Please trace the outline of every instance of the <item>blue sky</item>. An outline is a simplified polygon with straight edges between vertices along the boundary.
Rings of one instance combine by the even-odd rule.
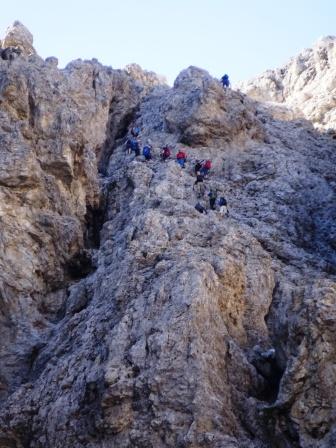
[[[61,66],[76,58],[90,59],[95,57],[101,62],[114,68],[121,68],[129,63],[136,62],[146,69],[155,71],[166,76],[171,83],[180,71],[192,64],[206,69],[214,76],[218,77],[227,72],[233,82],[247,79],[267,69],[279,66],[304,48],[310,47],[320,36],[336,34],[336,0],[330,0],[202,0],[59,0],[55,1],[41,0],[12,0],[1,7],[0,22],[0,35],[4,34],[6,27],[17,19],[26,25],[34,35],[34,45],[41,57],[58,56]]]

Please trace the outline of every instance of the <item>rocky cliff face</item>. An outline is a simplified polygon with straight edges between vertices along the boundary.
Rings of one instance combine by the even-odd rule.
[[[0,293],[1,381],[0,446],[41,448],[76,447],[209,447],[213,448],[330,447],[336,445],[335,410],[335,234],[335,140],[316,130],[308,120],[275,118],[274,111],[236,91],[224,92],[219,83],[206,72],[192,66],[181,73],[171,89],[154,75],[132,65],[123,72],[104,67],[95,61],[76,61],[59,71],[54,57],[44,61],[32,51],[16,53],[12,48],[13,59],[0,60],[1,114],[0,180],[1,208]],[[192,159],[211,158],[214,164],[206,187],[217,188],[229,201],[230,217],[223,217],[214,210],[203,216],[196,211]],[[125,154],[124,143],[131,126],[140,126],[142,143],[151,140],[155,157],[149,162]],[[189,163],[184,171],[174,161],[160,162],[159,149],[165,143],[187,150]],[[22,24],[14,24],[22,37]]]
[[[336,85],[336,37],[328,36],[319,40],[312,49],[307,49],[289,61],[284,67],[274,70],[269,70],[256,78],[240,85],[241,90],[259,101],[276,102],[289,106],[289,112],[296,117],[303,116],[320,129],[336,129],[335,99]]]

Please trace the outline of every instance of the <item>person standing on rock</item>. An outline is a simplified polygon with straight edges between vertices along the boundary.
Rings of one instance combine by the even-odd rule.
[[[185,152],[181,150],[180,149],[176,155],[177,163],[182,167],[180,168],[185,168],[185,165],[187,157]]]
[[[143,155],[147,161],[152,159],[151,150],[152,152],[152,147],[150,143],[147,143],[143,148]]]
[[[216,208],[217,192],[215,189],[210,189],[210,192],[208,193],[210,209],[213,210],[217,209]]]
[[[204,161],[196,160],[194,170],[196,177],[199,175],[202,167],[202,165]]]
[[[230,84],[229,76],[226,74],[225,73],[221,79],[221,82],[225,91],[230,88],[231,82]]]
[[[169,147],[169,145],[168,147],[167,145],[163,147],[161,152],[160,156],[163,161],[166,161],[171,155],[171,151]]]
[[[193,186],[193,190],[195,191],[198,198],[202,198],[203,197],[205,192],[204,177],[199,173],[196,178],[196,180]]]
[[[200,172],[205,178],[208,175],[211,168],[211,160],[206,160],[202,165],[201,170],[200,168]]]
[[[229,212],[227,206],[227,202],[225,198],[224,197],[220,197],[218,203],[219,209],[219,213],[223,216],[228,216],[229,214]]]
[[[130,154],[134,151],[136,156],[139,156],[140,154],[140,148],[138,140],[134,137],[132,137],[128,139],[126,143],[126,149],[128,154]]]

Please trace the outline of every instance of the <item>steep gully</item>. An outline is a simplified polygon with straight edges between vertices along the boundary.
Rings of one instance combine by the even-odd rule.
[[[260,361],[251,360],[258,372],[266,380],[253,393],[261,405],[260,409],[264,409],[265,426],[270,428],[269,437],[269,446],[290,447],[301,446],[295,429],[287,416],[287,410],[276,405],[280,382],[287,363],[286,355],[280,346],[287,343],[286,336],[282,333],[281,345],[279,345],[279,333],[276,328],[280,325],[277,321],[278,312],[277,307],[282,302],[281,296],[281,287],[278,283],[275,287],[272,301],[266,321],[272,345],[277,349],[277,356],[275,361],[266,365],[260,365]],[[116,208],[115,220],[118,221],[118,202],[129,203],[132,189],[125,189],[126,193],[122,199],[116,197],[118,187],[102,169],[100,181],[102,186],[100,204],[99,208],[89,210],[87,215],[86,248],[90,249],[99,250],[101,229],[108,220],[108,207]],[[226,182],[228,198],[231,210],[232,219],[238,221],[244,225],[244,220],[251,219],[249,209],[235,208],[234,202],[239,196],[239,190],[245,188],[243,179],[236,179],[234,174],[230,173],[227,178],[219,177],[212,174],[208,182],[208,186]],[[118,135],[118,139],[113,144],[113,148],[109,157],[115,163],[113,149],[119,152],[116,158],[116,171],[120,170],[120,164],[131,162],[125,155],[120,155],[120,146],[124,143],[127,131],[135,121],[131,115],[129,121],[125,122],[124,130]],[[83,278],[93,269],[92,260],[79,258],[73,262],[75,266],[69,267],[69,273],[72,279]],[[97,388],[94,382],[92,386],[88,385],[86,401],[91,414],[96,412],[94,403],[100,403],[102,393]],[[314,250],[313,242],[305,241],[310,233],[306,227],[298,233],[306,237],[302,242],[299,238],[294,244],[299,247],[303,245],[310,250]],[[249,155],[243,155],[243,173],[255,173],[255,163],[249,160]],[[276,249],[267,246],[269,241],[264,242],[262,237],[261,242],[272,255],[282,261],[288,263],[289,259],[278,253]],[[277,421],[282,421],[282,435],[279,439],[279,432],[274,439],[273,428]],[[41,370],[41,365],[37,367],[32,358],[32,378],[36,377],[36,373]],[[157,166],[163,162],[156,161],[151,164],[154,174],[154,179],[150,182],[154,182],[157,175]],[[329,270],[333,263],[327,255],[323,269]],[[286,123],[278,123],[275,127],[287,127],[290,131],[291,125]],[[75,312],[79,312],[90,303],[86,302],[82,307],[77,308]],[[315,264],[316,256],[313,251],[311,263]],[[320,137],[317,132],[314,138],[319,141]],[[107,138],[107,144],[111,146],[111,139]],[[319,237],[311,235],[314,241]],[[35,359],[39,353],[33,353]],[[250,226],[250,221],[245,225]],[[116,316],[112,319],[115,323]],[[189,182],[193,182],[191,176]],[[307,210],[308,215],[311,210]],[[306,222],[305,226],[310,226]]]
[[[295,429],[286,415],[286,409],[277,408],[276,404],[279,390],[279,385],[287,363],[286,355],[279,345],[279,334],[276,327],[280,324],[276,321],[278,312],[277,308],[282,301],[279,297],[281,293],[281,286],[277,283],[274,289],[273,299],[266,321],[272,345],[277,348],[277,355],[275,360],[265,365],[258,361],[251,360],[260,375],[264,378],[265,382],[253,392],[261,405],[260,409],[264,409],[265,426],[270,428],[269,435],[269,446],[282,446],[300,447],[299,439]],[[101,191],[100,206],[95,209],[89,209],[87,215],[87,226],[85,242],[87,249],[99,250],[101,229],[108,220],[108,212],[107,207],[118,208],[116,193],[116,185],[106,173],[106,168],[102,167],[100,173]],[[235,220],[242,222],[246,219],[247,210],[236,210],[232,204],[238,195],[236,190],[245,188],[244,181],[233,179],[234,175],[229,172],[225,178],[211,175],[207,185],[209,186],[224,182],[228,184],[226,192],[234,191],[231,206],[231,214]],[[119,151],[125,141],[128,130],[135,123],[136,115],[131,114],[125,122],[124,127],[119,133],[115,141],[108,137],[103,156],[105,162],[113,157],[113,150]],[[89,274],[90,268],[94,269],[88,259],[78,259],[76,267],[71,269],[70,275],[73,279],[82,278]],[[93,413],[92,403],[101,399],[101,394],[94,385],[92,389],[88,390],[86,399],[90,408]],[[298,247],[302,246],[312,250],[311,242],[306,243],[307,235],[310,235],[309,228],[305,227],[298,233],[305,236],[303,241],[299,240],[294,242]],[[243,172],[254,173],[256,164],[248,156],[243,156]],[[275,439],[272,429],[278,420],[282,420],[283,441],[278,435]],[[267,242],[264,247],[274,256],[283,262],[288,262],[287,258],[283,257],[271,248],[267,248]],[[120,153],[117,157],[117,165],[116,170],[120,169],[120,163],[129,163],[130,159],[125,156],[125,160],[121,161]],[[329,272],[333,265],[333,261],[326,257],[326,263],[323,268]],[[291,129],[291,125],[284,122],[279,122],[274,126]],[[156,167],[163,162],[155,161],[151,166],[156,176],[157,172]],[[128,203],[131,193],[131,189],[127,195],[123,197],[122,202]],[[225,159],[224,171],[230,171],[230,165]],[[282,335],[282,344],[286,344],[286,335]],[[316,132],[314,138],[320,140],[320,135]],[[229,154],[228,160],[232,163],[232,154]],[[311,261],[315,264],[315,255],[312,251],[313,257]],[[83,308],[79,308],[75,311],[80,312]],[[36,367],[31,369],[36,372]],[[307,210],[308,215],[311,210]],[[311,238],[316,239],[316,235]],[[264,243],[263,238],[260,243]],[[248,222],[247,226],[252,225]]]
[[[118,113],[119,96],[111,99],[105,147],[95,148],[100,157],[100,202],[87,203],[86,226],[83,248],[68,261],[65,270],[67,297],[53,321],[53,328],[44,342],[33,346],[25,375],[13,385],[1,415],[1,443],[6,447],[164,447],[326,447],[333,446],[335,435],[332,413],[333,391],[332,387],[333,333],[335,202],[335,142],[328,134],[318,133],[305,119],[279,120],[261,104],[251,102],[241,94],[230,92],[224,96],[218,83],[202,70],[189,68],[180,75],[173,90],[160,86],[129,106],[125,114]],[[156,149],[166,142],[181,147],[184,141],[190,159],[209,157],[215,164],[207,184],[219,189],[228,199],[231,217],[223,220],[214,212],[203,218],[194,209],[192,165],[182,172],[173,160],[165,165],[157,159],[148,163],[125,156],[123,145],[129,127],[135,124],[142,128],[143,139],[151,138]],[[266,363],[260,359],[256,345],[263,351],[272,347],[276,348],[276,359]],[[89,64],[90,84],[96,98],[100,76],[92,78]],[[222,123],[218,123],[218,113],[223,113]]]

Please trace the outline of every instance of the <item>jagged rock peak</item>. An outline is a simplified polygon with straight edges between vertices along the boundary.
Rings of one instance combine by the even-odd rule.
[[[316,127],[336,129],[335,97],[336,89],[335,73],[336,69],[336,36],[327,36],[319,39],[311,49],[305,49],[298,55],[290,59],[286,65],[278,69],[267,71],[253,79],[241,84],[240,89],[258,101],[270,101],[282,103],[293,108],[297,116],[302,115],[307,119],[313,122]]]
[[[329,35],[327,36],[321,36],[317,41],[315,45],[317,46],[321,45],[325,45],[334,44],[336,43],[336,36]]]
[[[126,66],[125,69],[126,73],[130,75],[135,81],[139,81],[143,84],[155,86],[158,85],[167,84],[167,80],[164,76],[156,74],[155,72],[151,71],[144,70],[139,64],[133,63]]]
[[[36,52],[33,46],[33,36],[29,30],[19,21],[15,21],[13,24],[6,29],[5,35],[1,43],[2,50],[9,47],[18,47],[23,53],[27,55],[36,54]]]

